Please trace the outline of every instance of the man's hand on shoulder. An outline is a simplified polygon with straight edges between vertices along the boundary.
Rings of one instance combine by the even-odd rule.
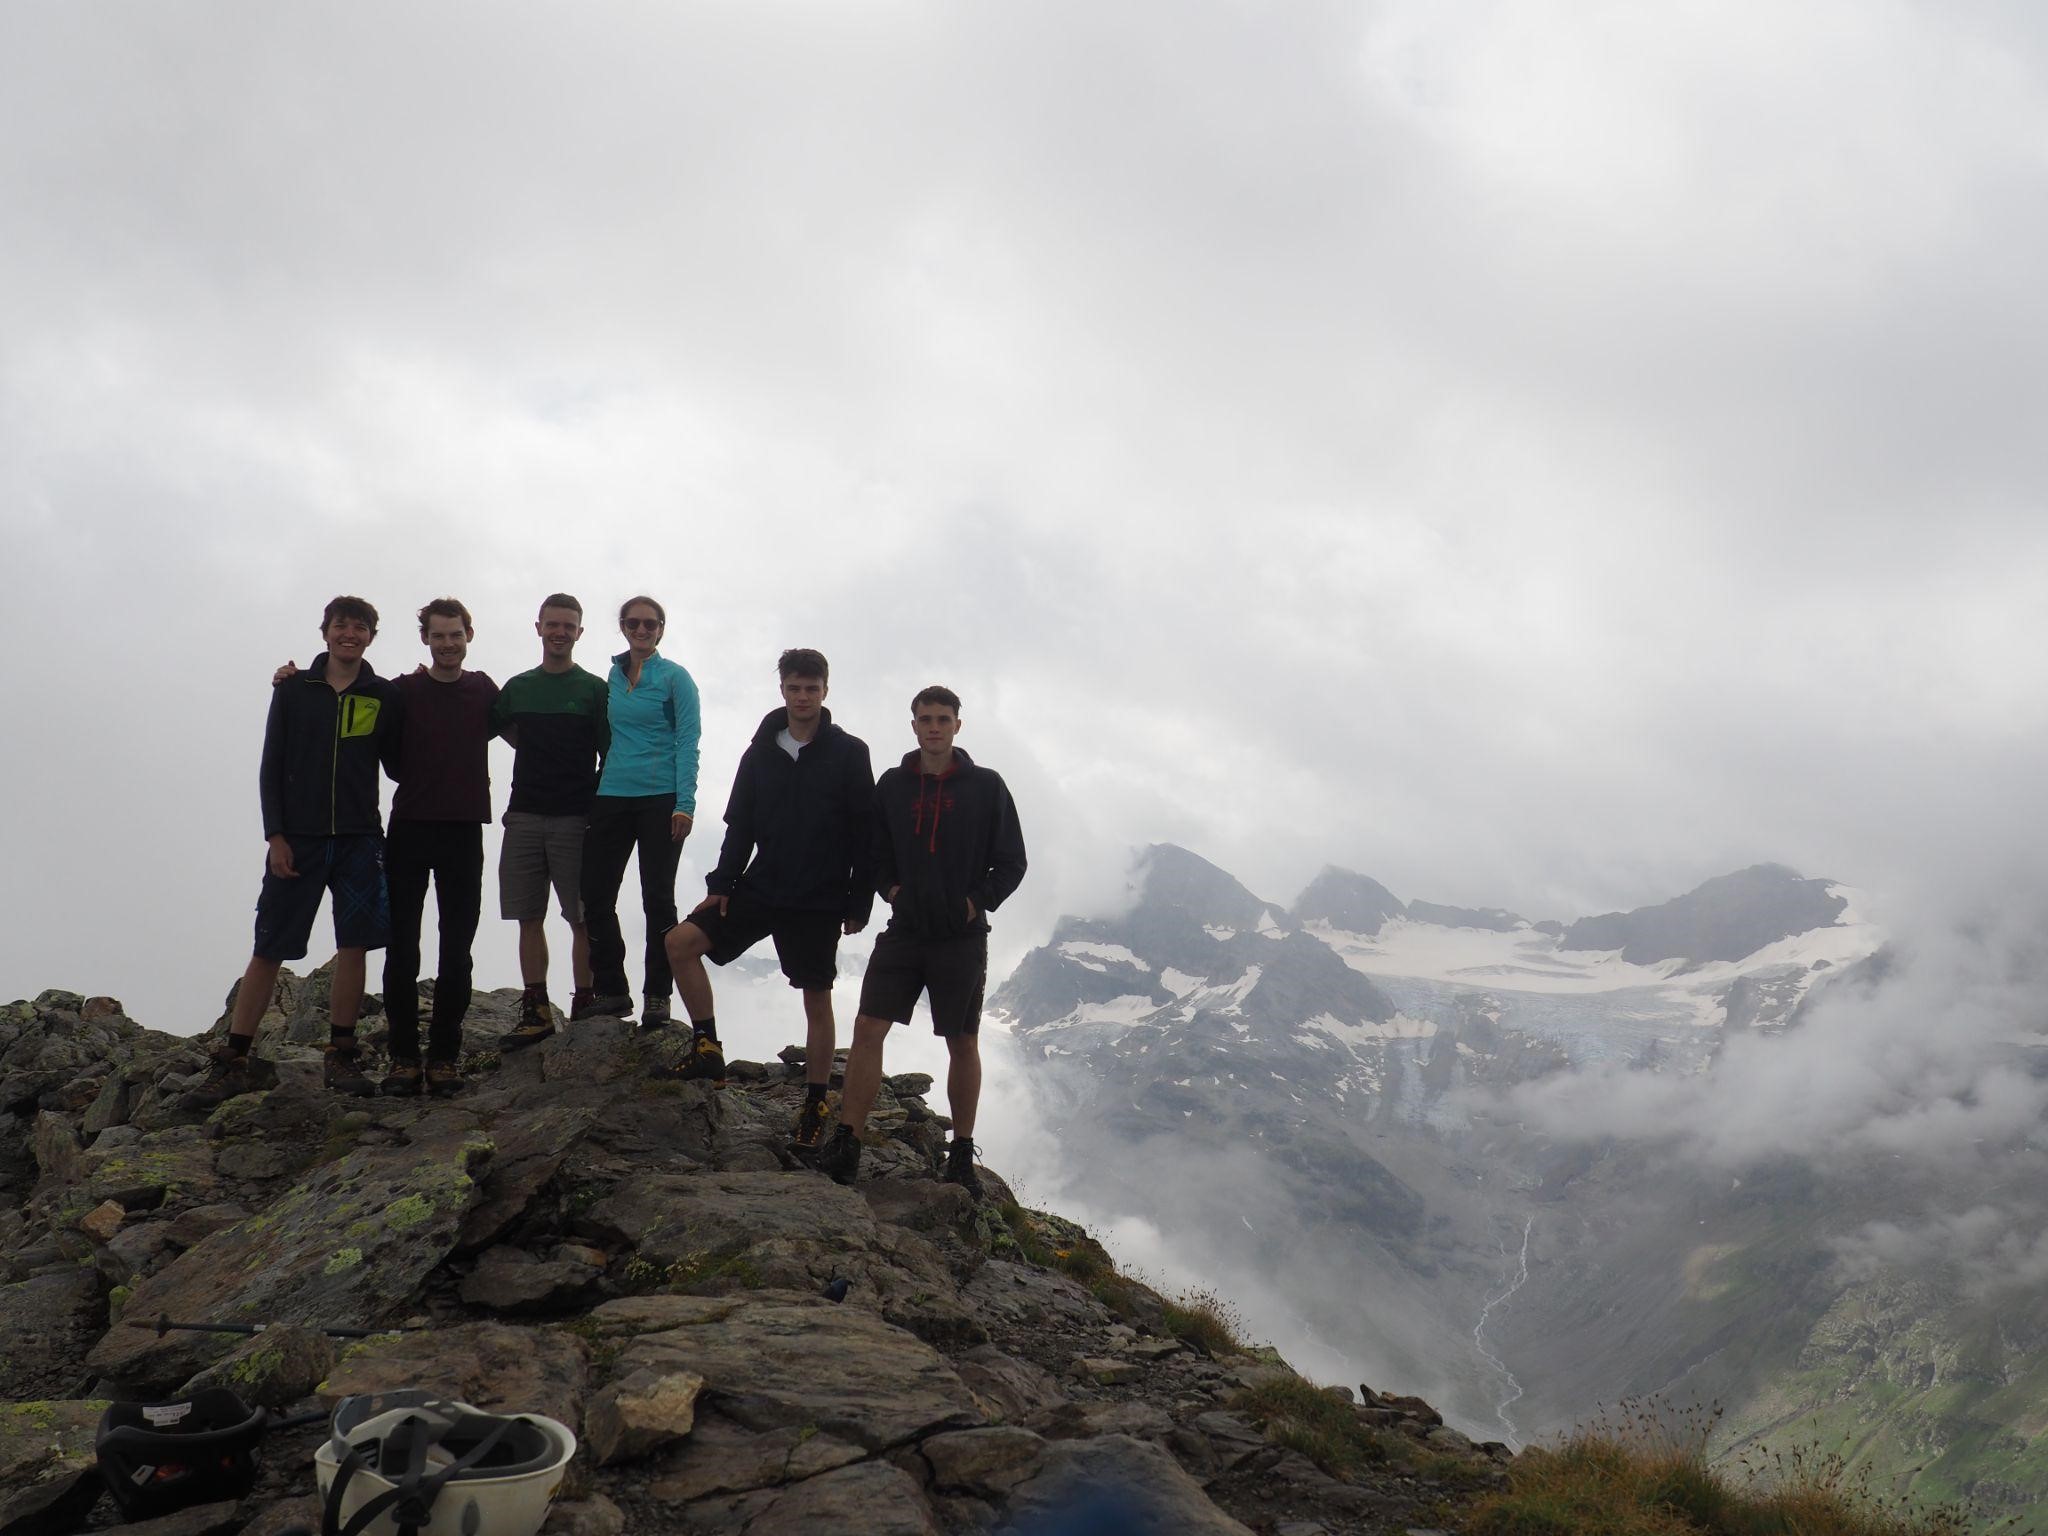
[[[267,839],[269,848],[268,861],[270,872],[280,878],[297,878],[299,873],[296,869],[289,839],[280,833]]]
[[[273,687],[279,686],[296,675],[299,670],[294,662],[288,660],[274,671],[272,679]]]

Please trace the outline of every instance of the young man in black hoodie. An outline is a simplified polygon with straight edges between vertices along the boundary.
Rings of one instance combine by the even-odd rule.
[[[817,1166],[843,1185],[857,1178],[862,1131],[880,1084],[884,1041],[891,1023],[908,1023],[920,995],[928,993],[935,1032],[946,1040],[949,1054],[948,1098],[955,1129],[943,1177],[981,1198],[972,1137],[981,1083],[978,1030],[987,970],[988,913],[1014,892],[1026,872],[1026,854],[1014,803],[999,774],[976,765],[953,744],[960,727],[960,700],[950,689],[935,686],[922,689],[912,700],[912,725],[919,747],[882,775],[875,792],[874,857],[876,887],[893,911],[867,966],[846,1073],[838,1129],[818,1157]]]
[[[257,910],[254,950],[234,999],[229,1037],[218,1047],[206,1079],[187,1094],[187,1102],[203,1108],[262,1085],[249,1050],[283,962],[305,956],[322,894],[330,893],[337,948],[330,1001],[331,1035],[323,1074],[328,1088],[358,1096],[378,1091],[360,1067],[354,1032],[365,982],[367,952],[388,942],[388,902],[383,863],[378,768],[395,762],[401,711],[397,691],[363,660],[377,632],[377,610],[359,597],[339,596],[327,604],[320,628],[327,648],[306,670],[273,687],[260,768],[261,807],[268,852]]]
[[[718,864],[707,878],[708,897],[666,934],[666,951],[694,1031],[689,1055],[663,1075],[723,1083],[726,1063],[716,1033],[712,990],[702,960],[724,965],[770,937],[789,983],[802,992],[807,1027],[807,1096],[793,1139],[800,1148],[815,1149],[823,1139],[828,1085],[836,1039],[832,1001],[838,939],[864,929],[874,901],[869,825],[874,783],[868,746],[833,723],[824,703],[829,687],[829,664],[816,649],[789,649],[777,662],[784,706],[765,715],[738,767],[725,815],[727,830]]]

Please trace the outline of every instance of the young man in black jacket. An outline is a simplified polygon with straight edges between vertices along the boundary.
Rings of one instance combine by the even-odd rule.
[[[948,1098],[955,1129],[943,1177],[981,1198],[972,1137],[981,1083],[978,1030],[987,970],[988,913],[1014,892],[1026,872],[1026,854],[1014,803],[1000,775],[975,764],[953,744],[960,727],[960,700],[950,689],[934,686],[920,691],[912,700],[912,724],[919,748],[883,774],[875,790],[874,857],[876,887],[893,911],[867,966],[846,1073],[838,1128],[816,1164],[838,1182],[851,1185],[857,1176],[862,1130],[881,1082],[884,1041],[891,1023],[908,1023],[920,995],[928,993],[935,1032],[946,1040],[949,1054]]]
[[[260,768],[261,807],[268,851],[257,911],[253,953],[235,996],[228,1038],[218,1047],[207,1077],[186,1096],[189,1103],[204,1107],[260,1086],[248,1052],[284,961],[305,956],[322,894],[330,892],[337,949],[330,1001],[331,1036],[323,1075],[328,1088],[355,1095],[374,1094],[377,1087],[361,1072],[354,1029],[364,989],[367,952],[388,942],[388,901],[383,863],[379,767],[395,763],[401,711],[397,691],[363,660],[377,632],[377,610],[361,598],[340,595],[327,604],[320,628],[327,648],[306,670],[273,687]]]
[[[864,929],[874,904],[869,825],[874,781],[867,744],[835,725],[823,703],[829,691],[829,664],[817,650],[785,650],[777,662],[784,706],[765,715],[739,764],[725,815],[727,833],[704,900],[666,935],[666,951],[693,1028],[692,1048],[672,1075],[723,1083],[726,1065],[716,1032],[712,991],[703,960],[724,966],[765,938],[772,938],[784,975],[802,994],[807,1026],[807,1098],[793,1138],[799,1147],[815,1148],[822,1140],[836,1031],[832,1005],[838,939]]]

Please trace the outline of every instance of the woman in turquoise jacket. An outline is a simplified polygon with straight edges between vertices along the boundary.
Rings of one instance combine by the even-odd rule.
[[[608,701],[611,739],[590,816],[582,862],[582,899],[587,926],[594,997],[576,1016],[631,1014],[624,939],[616,909],[627,860],[637,849],[643,911],[646,919],[643,1024],[652,1028],[668,1022],[673,982],[662,937],[677,920],[674,885],[683,843],[692,826],[699,755],[700,719],[698,690],[688,670],[658,654],[666,612],[652,597],[636,596],[621,606],[620,625],[628,648],[611,660]]]

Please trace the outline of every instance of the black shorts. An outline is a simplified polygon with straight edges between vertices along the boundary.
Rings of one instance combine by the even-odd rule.
[[[377,833],[334,836],[289,836],[296,878],[281,878],[271,873],[267,854],[255,922],[254,956],[279,962],[305,957],[322,895],[330,891],[337,948],[383,949],[388,940],[389,912],[382,839]]]
[[[892,926],[878,937],[864,977],[858,1013],[908,1024],[921,994],[928,992],[935,1034],[948,1037],[978,1035],[987,971],[987,932],[979,931],[934,941],[901,933]]]
[[[683,920],[697,927],[710,943],[706,958],[721,967],[740,957],[764,938],[772,937],[781,969],[792,986],[807,991],[830,991],[837,977],[836,956],[843,918],[839,913],[775,906],[760,901],[741,890],[730,896],[724,916],[714,906],[687,915]]]

